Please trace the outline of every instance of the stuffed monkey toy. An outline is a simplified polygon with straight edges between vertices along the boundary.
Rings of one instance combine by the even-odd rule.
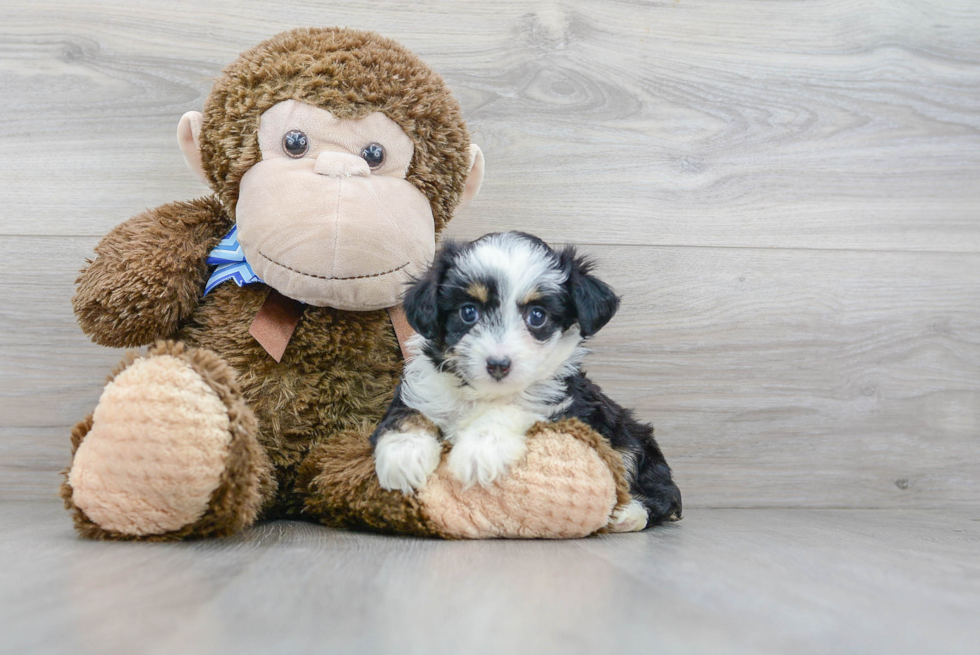
[[[212,189],[214,195],[151,209],[117,226],[96,247],[97,256],[79,275],[73,306],[81,328],[98,344],[115,347],[150,347],[143,355],[129,354],[110,378],[93,413],[72,430],[72,459],[60,491],[81,535],[94,539],[173,540],[230,535],[260,520],[286,518],[315,520],[331,526],[448,538],[583,536],[604,528],[615,510],[629,500],[620,457],[593,431],[574,421],[534,426],[529,433],[528,456],[495,486],[464,489],[440,467],[416,495],[384,490],[378,484],[368,437],[391,399],[401,371],[408,328],[398,306],[405,282],[422,273],[434,255],[436,237],[456,212],[477,194],[483,177],[483,155],[470,141],[458,104],[438,75],[398,43],[369,32],[333,28],[292,30],[276,36],[241,55],[216,81],[202,113],[190,112],[180,120],[177,138],[188,163]]]

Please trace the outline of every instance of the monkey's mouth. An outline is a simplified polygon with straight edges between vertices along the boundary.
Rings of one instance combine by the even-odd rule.
[[[269,262],[279,267],[303,276],[317,279],[335,281],[341,281],[372,278],[376,278],[397,272],[407,267],[410,262],[406,262],[394,268],[382,272],[345,277],[341,276],[334,276],[336,277],[318,275],[304,272],[291,267],[276,261],[258,250],[258,254]]]

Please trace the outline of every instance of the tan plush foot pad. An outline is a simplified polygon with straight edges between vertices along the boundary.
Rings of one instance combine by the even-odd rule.
[[[189,529],[209,512],[221,514],[222,506],[233,505],[231,514],[250,514],[253,521],[258,498],[255,466],[248,466],[249,453],[239,447],[231,458],[232,441],[254,440],[255,421],[238,397],[230,369],[208,351],[186,351],[178,344],[160,344],[145,358],[136,359],[115,376],[105,388],[90,423],[77,427],[77,433],[89,426],[87,433],[72,435],[79,441],[67,480],[67,499],[101,530],[89,530],[87,536],[102,538],[161,535]],[[234,485],[227,479],[231,462],[242,474],[251,472],[252,484],[236,491],[247,497],[228,499]],[[242,516],[222,517],[223,523],[241,523]],[[222,532],[213,525],[201,532]]]
[[[620,456],[595,434],[578,421],[566,421],[559,424],[539,424],[529,432],[527,457],[506,476],[489,487],[464,488],[446,470],[446,457],[417,496],[426,514],[442,534],[458,538],[574,538],[587,536],[607,526],[614,509],[629,502]]]

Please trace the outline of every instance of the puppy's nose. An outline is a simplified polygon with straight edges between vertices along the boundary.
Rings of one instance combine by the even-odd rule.
[[[508,358],[487,358],[487,371],[495,380],[499,381],[508,375],[511,365],[511,360]]]

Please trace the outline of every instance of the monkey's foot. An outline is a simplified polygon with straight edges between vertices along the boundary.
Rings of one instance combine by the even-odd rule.
[[[491,486],[467,486],[453,473],[451,456],[459,443],[418,493],[418,501],[440,535],[455,538],[574,538],[587,536],[605,527],[614,511],[628,502],[628,491],[620,456],[595,432],[576,420],[568,420],[555,423],[538,423],[528,431],[524,457]]]
[[[256,441],[257,421],[242,399],[232,371],[216,354],[169,342],[157,344],[145,357],[125,361],[104,390],[94,414],[76,427],[72,442],[76,449],[61,493],[68,507],[75,510],[76,527],[83,536],[101,539],[173,540],[192,537],[228,535],[253,522],[272,485],[268,460]]]

